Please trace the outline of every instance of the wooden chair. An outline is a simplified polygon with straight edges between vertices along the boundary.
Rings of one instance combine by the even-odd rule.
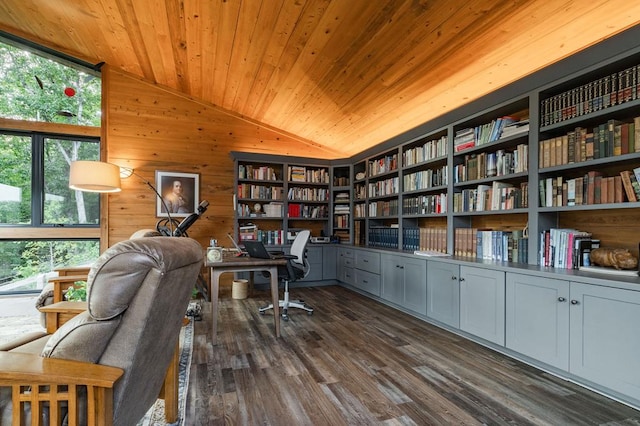
[[[65,416],[70,425],[124,425],[135,424],[157,399],[168,372],[177,377],[177,359],[176,344],[188,302],[202,264],[202,247],[193,239],[159,237],[125,241],[108,249],[97,261],[97,273],[89,279],[88,310],[71,319],[53,334],[0,354],[0,424],[24,425],[31,420],[37,425],[44,421],[40,415],[47,415],[51,424],[59,425]],[[168,415],[172,408],[171,395],[169,400]],[[177,378],[175,385],[177,402]]]

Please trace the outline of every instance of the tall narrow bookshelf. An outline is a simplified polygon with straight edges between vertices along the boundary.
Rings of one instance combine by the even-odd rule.
[[[341,244],[350,244],[352,240],[351,232],[353,216],[352,208],[351,165],[344,165],[342,166],[332,166],[332,185],[331,189],[332,209],[332,234]]]
[[[460,256],[500,262],[505,261],[523,263],[528,263],[528,242],[525,238],[528,221],[529,187],[529,97],[523,97],[479,114],[453,126],[453,141],[452,196],[453,254]]]
[[[449,155],[449,141],[447,129],[443,129],[435,133],[406,144],[401,147],[401,156],[402,196],[401,201],[402,249],[407,251],[424,250],[429,250],[447,253],[447,215],[449,171],[448,161]]]

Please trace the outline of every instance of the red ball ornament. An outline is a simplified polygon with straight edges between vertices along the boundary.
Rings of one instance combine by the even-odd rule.
[[[71,97],[75,96],[76,92],[74,88],[68,87],[64,89],[64,94],[69,97]]]

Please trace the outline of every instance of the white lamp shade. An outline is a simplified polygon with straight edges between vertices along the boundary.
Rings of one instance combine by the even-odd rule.
[[[105,162],[95,161],[73,161],[70,166],[69,187],[72,189],[89,192],[98,192],[102,193],[117,192],[121,191],[120,172],[120,168],[113,164]]]

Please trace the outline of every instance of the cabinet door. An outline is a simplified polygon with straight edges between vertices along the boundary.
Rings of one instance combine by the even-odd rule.
[[[640,401],[640,292],[628,290],[611,288],[572,282],[570,293],[570,372]]]
[[[426,315],[427,303],[427,261],[424,259],[418,259],[405,257],[403,264],[404,281],[403,306],[410,310],[422,315]]]
[[[460,329],[484,339],[500,345],[504,345],[505,331],[505,272],[473,267],[460,266]]]
[[[381,269],[382,273],[381,292],[381,297],[393,303],[400,305],[403,301],[403,258],[400,256],[385,254],[381,254]]]
[[[435,320],[459,329],[460,319],[459,313],[460,303],[459,265],[434,261],[428,261],[427,266],[427,316]]]
[[[322,247],[318,246],[312,246],[308,245],[306,251],[307,261],[309,265],[309,271],[306,277],[302,281],[319,281],[323,279],[323,256]]]
[[[323,280],[333,280],[337,279],[337,248],[333,246],[322,246],[323,254],[322,277]]]
[[[536,276],[511,273],[506,273],[506,346],[527,356],[565,370],[569,369],[569,282],[561,280],[542,278]]]

